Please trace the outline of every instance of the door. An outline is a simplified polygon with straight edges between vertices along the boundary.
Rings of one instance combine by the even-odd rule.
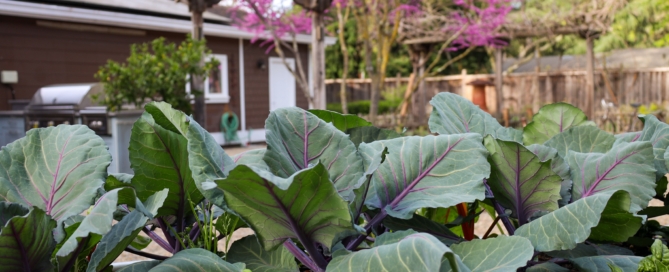
[[[270,112],[280,108],[289,107],[296,107],[296,82],[294,77],[286,67],[281,59],[281,58],[270,57],[268,66],[269,72],[269,90]],[[287,58],[286,61],[295,72],[295,63],[293,58]]]

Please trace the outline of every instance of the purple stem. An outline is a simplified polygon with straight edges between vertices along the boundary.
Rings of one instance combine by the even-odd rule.
[[[145,227],[145,228],[141,230],[146,234],[162,248],[169,252],[173,252],[173,247],[166,241],[154,232]]]
[[[325,270],[323,270],[315,264],[311,258],[310,258],[299,248],[289,239],[284,242],[284,246],[301,262],[311,270],[315,272],[322,272]]]
[[[175,247],[177,243],[176,238],[171,236],[169,232],[169,227],[168,229],[167,224],[165,221],[162,217],[158,218],[157,219],[158,223],[165,237],[173,250],[169,252],[174,252]]]
[[[189,234],[191,241],[193,241],[199,236],[200,230],[200,226],[198,222],[197,221],[191,230]]]
[[[366,240],[367,236],[370,234],[372,229],[382,222],[385,217],[387,216],[387,212],[383,209],[377,215],[372,218],[372,219],[365,227],[366,234],[359,235],[356,239],[349,243],[346,247],[346,249],[350,251],[358,247],[362,242]]]
[[[515,232],[515,228],[506,213],[504,209],[500,204],[495,201],[493,192],[492,191],[487,183],[487,179],[484,179],[483,182],[486,188],[486,193],[491,197],[491,201],[495,210],[500,218],[500,219],[504,225],[507,230],[509,236],[513,236]]]

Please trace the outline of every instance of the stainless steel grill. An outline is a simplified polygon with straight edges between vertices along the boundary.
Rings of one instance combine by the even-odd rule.
[[[61,124],[81,124],[86,125],[99,135],[110,135],[109,122],[109,115],[104,107],[94,102],[92,96],[98,94],[102,94],[103,88],[102,84],[98,83],[87,83],[85,84],[63,84],[46,86],[41,88],[37,91],[24,111],[26,123],[26,131],[33,128],[55,126]]]

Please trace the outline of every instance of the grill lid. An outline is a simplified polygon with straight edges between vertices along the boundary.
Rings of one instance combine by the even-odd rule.
[[[46,110],[74,110],[76,111],[88,108],[92,108],[99,105],[92,100],[91,96],[102,92],[102,84],[98,83],[86,83],[82,84],[63,84],[51,85],[40,88],[35,94],[26,109],[29,111],[37,110],[41,111]]]

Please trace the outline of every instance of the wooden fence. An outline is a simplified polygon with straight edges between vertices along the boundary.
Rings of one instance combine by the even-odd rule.
[[[597,70],[595,76],[595,84],[594,103],[590,105],[586,96],[585,71],[573,71],[526,73],[517,73],[504,76],[503,96],[504,106],[513,114],[521,114],[530,109],[535,112],[544,104],[556,102],[565,102],[581,108],[592,119],[596,119],[602,112],[602,98],[607,102],[616,102],[617,106],[629,105],[633,103],[648,104],[652,102],[659,104],[669,99],[669,67],[647,69],[627,70]],[[412,115],[416,116],[421,114],[418,110],[425,110],[426,116],[432,111],[428,101],[439,92],[450,92],[459,94],[471,100],[472,86],[466,84],[476,79],[482,79],[494,81],[494,76],[488,74],[468,75],[464,70],[462,75],[455,75],[427,78],[425,84],[425,94],[416,93],[413,97]],[[371,79],[349,79],[347,83],[347,96],[350,101],[369,99]],[[340,103],[339,94],[341,80],[326,80],[327,103]],[[487,86],[486,91],[486,102],[490,113],[496,113],[496,92],[494,86]],[[391,88],[407,84],[409,78],[388,78],[385,85]],[[420,123],[426,123],[424,118]]]

